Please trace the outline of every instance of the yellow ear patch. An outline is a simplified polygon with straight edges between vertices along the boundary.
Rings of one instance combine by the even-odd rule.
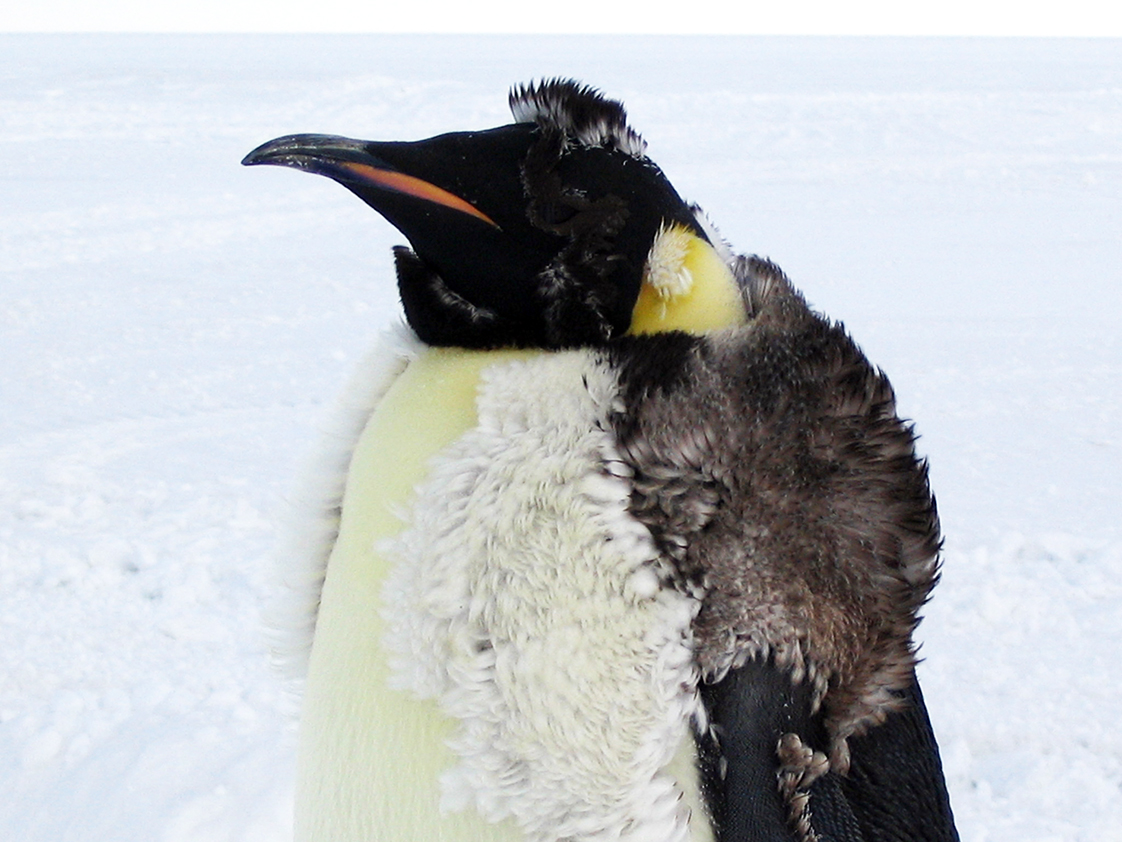
[[[655,239],[648,256],[640,292],[633,311],[629,335],[639,335],[676,330],[697,334],[742,324],[747,320],[747,314],[739,288],[731,271],[711,244],[682,226],[672,225],[661,229]]]

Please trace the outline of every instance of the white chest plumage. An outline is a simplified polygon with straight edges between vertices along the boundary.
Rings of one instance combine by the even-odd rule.
[[[427,349],[414,359],[388,390],[360,437],[349,471],[341,527],[327,568],[305,694],[297,801],[297,840],[610,840],[700,840],[709,834],[708,822],[688,819],[701,813],[692,776],[690,724],[700,713],[688,634],[696,603],[665,584],[657,553],[646,529],[629,515],[627,471],[615,453],[607,418],[618,395],[614,372],[592,352],[479,352]]]

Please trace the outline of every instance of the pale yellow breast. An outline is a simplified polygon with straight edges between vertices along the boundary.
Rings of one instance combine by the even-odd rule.
[[[382,589],[389,565],[374,547],[403,528],[396,514],[407,510],[413,487],[425,476],[428,459],[476,424],[475,395],[483,367],[537,352],[473,352],[454,349],[428,349],[415,359],[389,389],[361,435],[348,473],[340,531],[328,564],[309,667],[301,726],[296,803],[296,839],[303,842],[449,841],[514,842],[523,836],[511,823],[488,824],[471,810],[448,815],[438,811],[439,776],[454,760],[444,744],[452,725],[431,700],[417,700],[387,687],[389,668],[383,647]]]

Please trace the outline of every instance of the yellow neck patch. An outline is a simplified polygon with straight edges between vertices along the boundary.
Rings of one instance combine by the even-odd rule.
[[[639,295],[633,313],[628,335],[641,335],[676,330],[698,334],[746,323],[747,314],[738,285],[727,265],[711,244],[682,226],[673,225],[660,230],[650,250]]]

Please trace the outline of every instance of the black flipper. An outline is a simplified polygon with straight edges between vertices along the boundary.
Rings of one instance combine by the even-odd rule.
[[[702,685],[701,692],[716,738],[716,746],[703,747],[699,754],[707,759],[702,768],[703,786],[720,842],[792,842],[797,838],[791,829],[790,811],[779,791],[777,747],[782,736],[789,733],[797,733],[805,744],[821,744],[812,733],[816,726],[810,714],[812,690],[808,683],[793,684],[788,673],[768,661],[758,660],[732,670],[720,682]]]
[[[885,722],[862,736],[850,738],[851,767],[847,776],[826,775],[835,779],[859,825],[866,842],[957,842],[959,837],[955,828],[938,749],[918,682],[914,681],[902,694],[907,704],[903,710],[890,714]],[[818,794],[812,786],[812,806]]]
[[[808,682],[793,684],[788,673],[769,662],[753,661],[731,672],[720,682],[703,685],[702,693],[717,740],[699,738],[703,790],[715,825],[718,842],[795,842],[816,836],[820,842],[958,842],[937,748],[920,689],[915,681],[902,695],[907,705],[862,736],[850,738],[851,768],[845,776],[830,771],[810,783],[807,818],[810,834],[796,831],[792,806],[781,792],[779,742],[785,734],[795,734],[806,748],[826,751],[827,737],[820,715],[811,715],[812,690]]]

